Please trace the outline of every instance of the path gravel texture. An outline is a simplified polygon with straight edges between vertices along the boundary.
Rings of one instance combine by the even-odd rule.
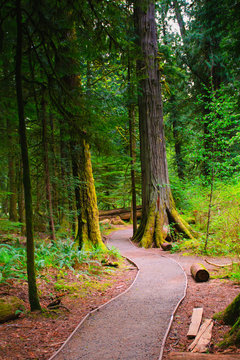
[[[131,288],[123,294],[91,314],[77,329],[70,339],[52,359],[57,360],[148,360],[156,360],[160,358],[161,349],[162,343],[168,328],[171,317],[178,303],[184,296],[186,288],[186,276],[180,265],[171,259],[161,255],[161,251],[157,254],[150,250],[140,249],[136,247],[128,240],[132,235],[132,229],[127,229],[114,232],[109,241],[109,246],[114,246],[118,248],[123,256],[126,256],[136,263],[140,270],[136,280]]]

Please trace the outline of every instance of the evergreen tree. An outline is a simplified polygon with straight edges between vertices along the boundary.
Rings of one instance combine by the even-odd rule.
[[[139,115],[141,158],[142,180],[142,214],[141,223],[137,232],[134,238],[144,247],[151,247],[154,243],[158,248],[167,236],[164,227],[173,222],[176,228],[191,238],[193,237],[190,227],[181,219],[176,210],[170,187],[168,173],[165,144],[161,94],[158,60],[157,35],[155,19],[155,2],[150,0],[148,1],[143,0],[134,2],[135,17],[138,40],[137,45],[140,51],[140,56],[137,61],[137,67],[139,82]]]

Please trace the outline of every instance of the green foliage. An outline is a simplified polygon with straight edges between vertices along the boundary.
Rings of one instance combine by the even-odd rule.
[[[119,259],[121,262],[121,257],[118,250],[115,248],[110,249],[106,254],[99,249],[95,249],[94,251],[90,252],[79,251],[76,245],[76,243],[69,239],[65,240],[59,240],[53,244],[40,243],[36,247],[35,258],[36,270],[39,271],[44,268],[53,267],[63,269],[59,271],[59,279],[64,275],[64,269],[69,269],[73,270],[81,264],[87,264],[90,269],[97,264],[101,266],[102,259],[106,262],[109,258]],[[3,282],[10,278],[22,278],[26,279],[26,259],[25,248],[18,246],[4,244],[6,245],[0,245],[0,282]]]
[[[21,231],[21,227],[22,229],[23,224],[19,222],[14,222],[7,219],[0,219],[0,233],[7,234],[15,234],[15,233],[19,234]]]
[[[222,179],[228,178],[239,171],[240,167],[239,145],[240,135],[240,114],[237,108],[237,102],[235,97],[231,96],[226,86],[222,86],[216,90],[206,90],[206,95],[198,95],[198,104],[202,105],[205,110],[206,114],[200,118],[197,119],[197,123],[202,122],[204,131],[200,134],[197,144],[196,152],[197,156],[197,161],[202,162],[210,169],[208,181],[211,181],[212,171],[213,169],[214,176]]]
[[[127,207],[131,206],[130,161],[130,157],[127,155],[121,155],[117,155],[101,156],[96,157],[96,155],[92,157],[93,163],[93,168],[95,176],[95,183],[98,201],[99,208],[102,210],[108,210],[116,208]],[[137,199],[140,203],[140,165],[138,161],[135,168],[136,172],[136,182],[137,192],[138,198]]]
[[[216,256],[220,255],[231,256],[235,256],[240,254],[240,245],[239,247],[240,233],[239,211],[240,203],[240,187],[239,178],[237,177],[228,182],[218,181],[216,182],[212,205],[212,215],[211,230],[209,236],[208,255]],[[183,218],[188,219],[189,217],[194,218],[196,224],[192,225],[200,235],[198,239],[193,240],[180,239],[175,243],[173,243],[173,251],[187,251],[196,254],[200,254],[204,253],[205,233],[206,232],[209,195],[209,187],[203,186],[200,181],[193,183],[187,183],[185,189],[185,201],[187,202],[188,206],[184,208]]]

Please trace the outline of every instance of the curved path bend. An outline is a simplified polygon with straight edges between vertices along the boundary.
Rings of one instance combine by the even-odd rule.
[[[132,236],[132,229],[128,229],[114,232],[109,241],[109,246],[114,246],[118,248],[123,256],[130,258],[140,269],[136,280],[129,290],[104,306],[93,312],[80,324],[70,338],[52,359],[57,360],[155,360],[161,359],[162,346],[173,314],[178,304],[185,295],[186,287],[186,276],[180,265],[171,259],[152,252],[148,250],[136,248],[128,239]]]

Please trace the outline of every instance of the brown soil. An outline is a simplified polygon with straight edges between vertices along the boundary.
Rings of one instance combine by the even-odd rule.
[[[204,258],[191,256],[182,256],[178,254],[170,254],[165,256],[167,256],[172,258],[182,265],[187,275],[188,281],[187,295],[179,307],[174,317],[174,320],[168,337],[165,346],[164,351],[163,360],[167,360],[169,352],[174,351],[181,352],[186,351],[193,340],[187,339],[187,334],[191,319],[192,311],[194,307],[203,307],[203,318],[211,318],[217,312],[224,310],[229,303],[239,294],[240,286],[229,279],[223,279],[213,278],[220,273],[219,268],[210,265],[205,262]],[[217,345],[223,338],[226,333],[230,328],[216,321],[214,323],[212,338],[209,348],[210,353],[224,352],[226,353],[239,352],[240,350],[233,347],[226,350],[221,350]],[[193,279],[190,273],[190,267],[195,262],[202,262],[209,271],[211,276],[209,281],[204,283],[196,283]],[[230,263],[228,259],[220,258],[215,259],[211,258],[210,260],[215,263],[222,264]]]
[[[53,269],[49,269],[38,279],[41,296],[41,304],[45,313],[29,313],[21,314],[17,320],[8,322],[0,325],[0,356],[2,360],[48,359],[63,343],[88,312],[108,301],[129,287],[136,275],[136,271],[130,263],[126,262],[123,266],[110,272],[98,274],[91,280],[86,277],[80,279],[70,271],[66,271],[62,274]],[[214,313],[223,310],[234,298],[239,292],[239,286],[228,279],[211,279],[205,283],[195,283],[190,274],[190,267],[193,262],[203,262],[213,275],[215,268],[205,263],[204,258],[165,253],[157,248],[149,251],[157,252],[174,259],[182,265],[187,275],[188,281],[187,295],[176,312],[172,326],[165,347],[163,359],[166,360],[170,351],[186,351],[191,342],[186,336],[190,322],[193,307],[204,307],[204,318],[211,318]],[[29,309],[27,297],[27,283],[23,281],[19,282],[13,280],[4,285],[0,285],[0,296],[8,295],[15,295],[24,300],[26,308]],[[229,328],[215,321],[212,340],[209,349],[210,353],[220,351],[216,344],[221,340]],[[61,299],[61,307],[51,311],[46,307],[56,296]],[[54,286],[56,280],[61,280],[61,275],[70,287],[56,290]],[[210,259],[215,262],[224,263],[225,259]],[[234,347],[226,352],[239,352]],[[83,283],[89,281],[88,289]]]
[[[100,277],[98,274],[80,279],[73,272],[64,270],[62,274],[53,269],[48,269],[38,281],[38,286],[41,295],[40,297],[41,305],[44,310],[43,314],[39,312],[21,314],[17,320],[7,322],[0,325],[0,359],[4,360],[47,359],[59,348],[72,332],[84,316],[95,308],[105,303],[129,287],[132,282],[135,278],[137,270],[128,262],[127,261],[119,268],[113,268],[111,272],[107,271],[101,272]],[[27,297],[27,283],[15,281],[11,280],[6,285],[0,284],[0,296],[8,295],[15,295],[24,300],[26,308],[29,309]],[[57,297],[61,299],[61,305],[59,309],[54,309],[50,311],[46,306]],[[66,286],[61,289],[54,288],[54,284],[61,276],[64,280],[64,283],[71,286]],[[86,280],[89,285],[86,287]]]

